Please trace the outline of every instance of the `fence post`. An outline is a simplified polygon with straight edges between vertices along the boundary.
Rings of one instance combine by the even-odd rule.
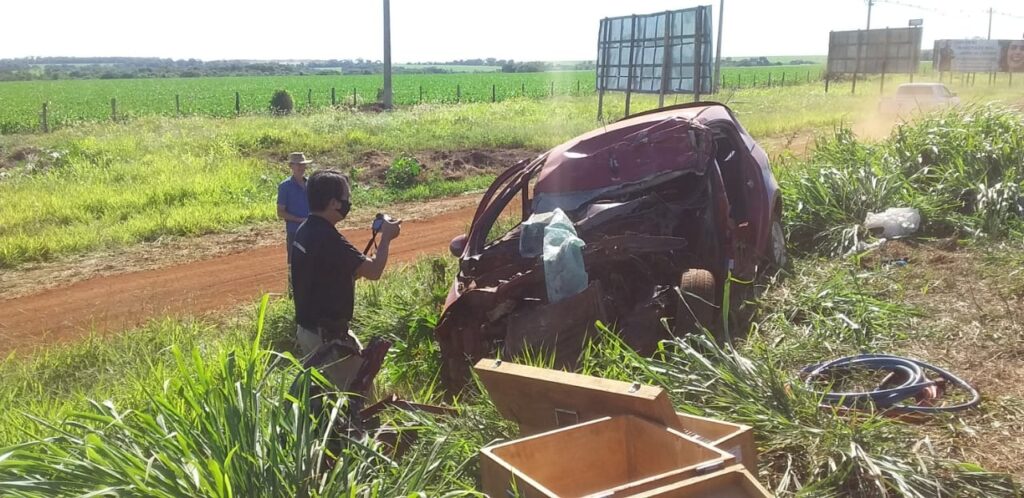
[[[526,95],[525,86],[525,82],[522,82],[521,86],[522,96],[525,97]]]
[[[577,96],[581,96],[581,85],[580,80],[577,80],[576,90]]]
[[[808,69],[806,76],[806,82],[809,83],[810,83],[810,72]]]
[[[180,94],[176,94],[175,97],[175,101],[176,115],[180,117],[181,113],[180,106]]]
[[[307,96],[307,107],[311,107],[312,105],[312,90],[310,89],[308,89]]]
[[[236,116],[241,114],[240,113],[240,93],[236,91],[235,94],[235,104]]]
[[[496,101],[496,85],[494,84],[492,84],[492,103],[495,103]]]
[[[738,73],[737,87],[735,88],[739,89],[742,89],[742,73]]]
[[[753,76],[753,80],[752,87],[756,87],[758,78],[756,73],[751,76]]]
[[[44,102],[42,105],[41,120],[41,128],[43,133],[49,133],[48,120],[48,102]]]
[[[554,98],[554,83],[553,80],[550,84],[550,97]]]
[[[459,84],[457,84],[456,93],[456,102],[459,103],[460,103],[461,99],[461,85]]]
[[[355,107],[357,106],[357,90],[354,86],[353,88],[352,97],[352,106]]]
[[[422,85],[419,85],[419,103],[422,104],[423,102],[423,89]]]
[[[115,121],[116,121],[117,112],[116,99],[117,98],[112,98],[111,101],[111,119]]]
[[[336,92],[335,87],[331,87],[331,105],[334,106],[336,105]]]
[[[770,88],[771,88],[772,84],[772,74],[770,71],[768,74],[767,87]]]
[[[784,87],[785,85],[786,74],[784,71],[782,77],[781,81],[780,86]]]

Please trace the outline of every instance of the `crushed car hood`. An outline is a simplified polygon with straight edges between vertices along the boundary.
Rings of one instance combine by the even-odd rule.
[[[713,138],[710,130],[696,119],[700,109],[696,108],[662,115],[658,114],[625,120],[594,131],[561,145],[551,150],[539,175],[534,190],[537,196],[591,191],[637,181],[665,172],[684,171],[702,174],[707,167],[709,157],[713,156]]]

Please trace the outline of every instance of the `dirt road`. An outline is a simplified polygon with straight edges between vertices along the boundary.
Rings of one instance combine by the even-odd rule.
[[[33,294],[0,301],[0,356],[15,349],[22,351],[46,344],[70,341],[84,336],[91,330],[101,333],[119,331],[139,325],[155,317],[193,315],[220,310],[254,299],[265,292],[283,292],[286,281],[286,266],[283,246],[275,245],[194,262],[157,269],[97,277]],[[474,213],[475,206],[468,206],[429,218],[403,222],[402,235],[392,243],[390,257],[392,262],[408,261],[424,254],[445,253],[451,238],[465,230]],[[361,250],[369,239],[370,230],[343,230],[347,238]]]

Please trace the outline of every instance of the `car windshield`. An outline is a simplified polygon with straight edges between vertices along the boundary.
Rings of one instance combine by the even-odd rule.
[[[912,95],[917,96],[924,95],[929,96],[933,94],[932,86],[902,86],[898,88],[897,93],[899,95]]]
[[[480,237],[470,237],[471,252],[478,255],[483,248],[496,241],[519,225],[522,220],[522,213],[516,201],[523,193],[523,188],[529,190],[532,182],[540,171],[540,167],[529,168],[522,174],[512,175],[492,187],[494,190],[493,195],[483,201],[488,205],[479,219],[474,220],[471,230],[474,235],[484,234]]]

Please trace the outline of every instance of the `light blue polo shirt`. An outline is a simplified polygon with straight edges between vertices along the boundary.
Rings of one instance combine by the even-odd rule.
[[[291,215],[303,218],[309,217],[309,208],[306,189],[295,181],[292,176],[290,176],[283,181],[278,186],[277,204],[285,206],[286,211]],[[286,232],[290,235],[294,235],[300,224],[292,221],[286,221]]]

